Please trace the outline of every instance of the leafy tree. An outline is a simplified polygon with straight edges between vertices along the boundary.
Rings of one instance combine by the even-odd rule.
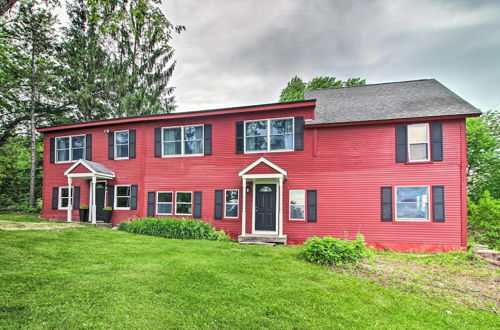
[[[487,244],[491,248],[498,250],[500,249],[500,200],[492,198],[489,191],[485,190],[476,203],[470,200],[469,201],[469,206],[468,215],[470,235],[471,235],[473,239],[480,243]]]
[[[500,115],[498,111],[491,110],[484,113],[482,117],[467,119],[467,153],[468,159],[467,172],[469,196],[473,202],[477,202],[486,190],[489,190],[493,199],[500,199],[500,188],[499,184],[500,180]]]
[[[366,80],[359,78],[350,78],[345,81],[339,80],[335,77],[329,76],[322,76],[313,78],[312,80],[306,83],[299,77],[295,76],[287,85],[281,92],[279,102],[287,102],[304,100],[304,90],[310,90],[326,88],[336,88],[343,87],[360,86],[366,84]]]

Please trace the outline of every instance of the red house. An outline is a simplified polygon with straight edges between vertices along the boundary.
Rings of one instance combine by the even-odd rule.
[[[292,244],[301,243],[309,237],[329,235],[349,239],[361,232],[374,247],[416,251],[445,251],[466,249],[466,142],[465,117],[480,116],[479,111],[435,80],[432,79],[308,91],[304,101],[105,120],[38,129],[44,133],[43,218],[78,220],[78,210],[82,204],[90,206],[89,221],[95,223],[105,220],[104,206],[112,207],[112,225],[135,217],[158,216],[190,217],[207,221],[240,240],[259,240]]]

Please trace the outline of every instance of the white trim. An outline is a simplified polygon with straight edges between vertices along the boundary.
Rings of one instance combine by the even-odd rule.
[[[70,194],[70,191],[68,190],[68,197],[63,197],[68,199],[68,206],[64,207],[61,206],[62,190],[64,189],[69,189],[69,185],[67,186],[63,186],[59,187],[58,200],[58,210],[68,210],[70,204],[72,204],[72,200],[73,194]],[[73,190],[73,187],[70,188]]]
[[[258,159],[241,171],[240,171],[238,175],[241,176],[245,175],[245,174],[258,165],[262,163],[266,164],[267,165],[281,174],[282,175],[276,176],[278,174],[254,174],[246,175],[247,178],[272,178],[284,176],[287,177],[287,171],[286,171],[277,165],[261,156],[259,159]]]
[[[247,193],[246,191],[247,187],[247,182],[246,178],[242,178],[242,193],[243,197],[242,198],[243,202],[242,209],[242,230],[241,234],[242,236],[246,236],[246,205]]]
[[[86,134],[77,134],[75,135],[71,135],[55,137],[54,144],[54,163],[61,164],[66,163],[70,163],[78,161],[79,160],[73,160],[72,157],[72,138],[74,137],[83,136],[83,142],[84,140],[83,149],[83,158],[80,159],[82,159],[86,158]],[[62,139],[65,138],[69,138],[69,148],[67,149],[59,149],[62,150],[68,150],[69,154],[68,159],[67,161],[58,161],[58,154],[57,141],[58,139]],[[79,149],[81,148],[76,148]]]
[[[130,157],[130,130],[121,130],[119,131],[114,131],[113,134],[113,146],[114,152],[113,159],[116,160],[122,160],[129,159]],[[118,144],[116,142],[116,133],[120,133],[123,132],[127,132],[128,134],[127,141],[127,150],[128,156],[126,157],[117,157],[117,146]],[[119,144],[120,146],[126,144]]]
[[[430,142],[431,144],[430,137],[430,127],[429,123],[418,123],[414,124],[411,124],[407,125],[407,144],[408,162],[425,162],[430,161]],[[427,137],[427,141],[416,142],[410,143],[410,127],[413,126],[418,126],[423,124],[426,128]],[[424,144],[422,143],[426,143],[427,147],[426,149],[427,158],[425,159],[413,160],[411,158],[410,145],[415,144]]]
[[[116,210],[130,210],[131,196],[131,185],[115,185],[114,188],[114,198],[113,209]],[[128,195],[129,201],[129,207],[117,207],[117,197],[118,199],[117,191],[118,187],[128,187],[129,189],[129,197]],[[122,197],[127,197],[125,196],[119,196]]]
[[[289,208],[288,206],[289,214],[289,220],[294,221],[305,221],[306,219],[306,190],[304,189],[289,189]],[[292,191],[298,191],[303,192],[304,198],[304,204],[302,205],[304,208],[304,218],[302,219],[292,218],[291,215],[292,214],[291,209],[292,205],[291,203],[291,199]],[[295,204],[300,206],[302,204]]]
[[[231,219],[237,219],[239,218],[240,204],[239,199],[240,201],[240,190],[238,189],[225,189],[224,192],[224,218]],[[226,214],[227,195],[227,191],[237,191],[238,195],[237,203],[229,203],[229,205],[237,205],[237,216],[235,217],[228,217]]]
[[[193,192],[191,191],[176,191],[175,194],[175,215],[186,215],[191,216],[193,213]],[[191,203],[181,202],[179,203],[184,204],[190,204],[191,206],[191,213],[177,213],[177,194],[179,193],[190,193],[191,195]]]
[[[204,156],[204,124],[196,124],[194,125],[186,125],[178,126],[162,127],[161,130],[161,158],[182,157],[189,157]],[[185,127],[202,127],[202,139],[201,137],[202,152],[194,154],[185,154],[185,146],[184,131]],[[164,141],[164,129],[172,129],[174,128],[181,128],[181,154],[177,154],[169,155],[164,154],[164,144],[168,141]],[[170,141],[171,142],[180,142],[177,140],[175,141]],[[196,142],[200,139],[195,139]],[[187,140],[190,141],[192,140]]]
[[[156,193],[155,214],[158,215],[173,215],[175,203],[174,202],[174,192],[172,191],[157,191]],[[173,200],[169,203],[172,204],[172,209],[171,213],[160,213],[158,210],[158,205],[159,201],[158,196],[160,193],[170,193],[171,195],[171,200]],[[162,204],[168,204],[168,202],[162,202]]]
[[[253,180],[253,186],[252,193],[253,191],[252,212],[252,234],[267,234],[278,235],[278,229],[279,209],[278,205],[279,201],[278,188],[278,184],[275,180],[271,181],[267,180]],[[275,190],[276,194],[276,202],[275,206],[276,210],[275,219],[275,231],[268,231],[256,230],[255,228],[256,198],[255,200],[256,194],[256,184],[272,184],[276,186]]]
[[[394,186],[394,203],[395,221],[402,222],[431,222],[431,192],[430,185],[402,185],[404,186],[398,185],[400,186]],[[427,219],[417,218],[404,218],[400,219],[398,218],[397,207],[397,188],[412,188],[415,187],[426,187],[427,189],[428,202],[427,203],[428,207],[427,212]],[[410,202],[414,204],[417,202]]]
[[[88,165],[86,160],[84,159],[79,159],[64,172],[64,175],[70,177],[90,177],[94,175],[96,175],[103,178],[104,179],[111,179],[115,177],[115,173],[111,170],[112,174],[107,174],[98,172]],[[71,171],[75,169],[80,164],[87,168],[91,174],[90,176],[88,173],[71,173]]]
[[[67,177],[78,178],[89,178],[91,179],[94,175],[96,178],[103,179],[113,179],[114,177],[115,176],[100,174],[94,174],[80,173],[76,173],[74,174],[68,174]]]
[[[280,152],[288,152],[295,151],[295,117],[283,117],[279,118],[271,118],[251,120],[244,121],[243,125],[244,135],[243,133],[244,151],[245,154],[261,153]],[[271,129],[270,122],[273,120],[286,120],[288,119],[292,119],[292,145],[291,149],[285,149],[271,150]],[[263,150],[247,151],[246,146],[246,141],[247,137],[246,132],[246,123],[255,122],[259,122],[262,121],[267,121],[267,125],[266,130],[267,130],[266,135],[252,136],[255,137],[260,137],[265,136],[267,139],[267,149]],[[290,135],[288,134],[273,134],[276,135]]]

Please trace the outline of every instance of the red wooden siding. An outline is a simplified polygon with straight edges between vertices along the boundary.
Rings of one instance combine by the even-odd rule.
[[[235,237],[241,233],[242,198],[246,198],[247,234],[252,231],[252,193],[241,192],[241,179],[237,174],[260,157],[264,157],[289,172],[284,185],[283,214],[284,232],[288,237],[288,244],[301,243],[308,237],[330,235],[342,238],[354,238],[358,232],[364,234],[367,241],[375,246],[407,250],[441,250],[460,249],[466,247],[465,220],[466,215],[465,176],[465,132],[464,119],[442,120],[444,141],[444,161],[413,164],[395,162],[395,123],[368,125],[315,128],[304,128],[304,151],[235,154],[235,122],[256,119],[304,116],[306,120],[313,118],[313,107],[246,112],[185,118],[179,117],[167,117],[161,120],[142,122],[126,122],[107,126],[74,128],[69,132],[45,132],[44,153],[43,218],[66,219],[66,211],[51,210],[52,186],[67,186],[67,179],[63,174],[72,164],[49,164],[49,138],[69,134],[92,133],[92,160],[103,164],[116,173],[116,178],[107,184],[138,184],[138,206],[136,211],[114,210],[113,224],[126,219],[147,216],[147,193],[152,191],[203,191],[202,218]],[[445,185],[446,221],[442,223],[428,222],[380,222],[380,187],[398,185]],[[212,124],[212,156],[154,158],[154,127]],[[317,189],[317,223],[289,220],[289,189]],[[136,129],[137,158],[124,160],[108,160],[108,142],[105,130]],[[214,220],[214,197],[216,189],[240,189],[239,219]],[[81,185],[80,204],[88,204],[88,181],[74,179],[74,185]],[[261,163],[247,174],[275,173],[275,169]]]
[[[81,165],[79,165],[72,170],[71,173],[91,173],[90,170],[83,165],[79,164]],[[68,169],[70,166],[72,165],[68,166]]]
[[[264,163],[261,163],[259,164],[244,174],[273,174],[278,173],[277,171],[268,165]]]

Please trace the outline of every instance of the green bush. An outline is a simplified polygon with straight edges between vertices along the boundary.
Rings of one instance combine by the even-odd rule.
[[[371,250],[366,247],[363,235],[358,234],[357,239],[352,241],[339,239],[328,236],[322,238],[316,237],[310,238],[304,243],[305,247],[303,254],[307,261],[324,265],[333,265],[337,266],[356,262],[361,259],[367,257],[371,254]]]
[[[500,200],[491,198],[489,191],[485,191],[476,204],[469,200],[468,209],[468,221],[469,233],[472,240],[478,243],[485,244],[496,250],[500,250]]]
[[[217,231],[209,224],[202,221],[185,219],[163,218],[146,218],[131,221],[127,221],[119,223],[119,230],[137,234],[156,236],[175,239],[203,239],[223,241],[229,241],[230,239],[223,230]]]

